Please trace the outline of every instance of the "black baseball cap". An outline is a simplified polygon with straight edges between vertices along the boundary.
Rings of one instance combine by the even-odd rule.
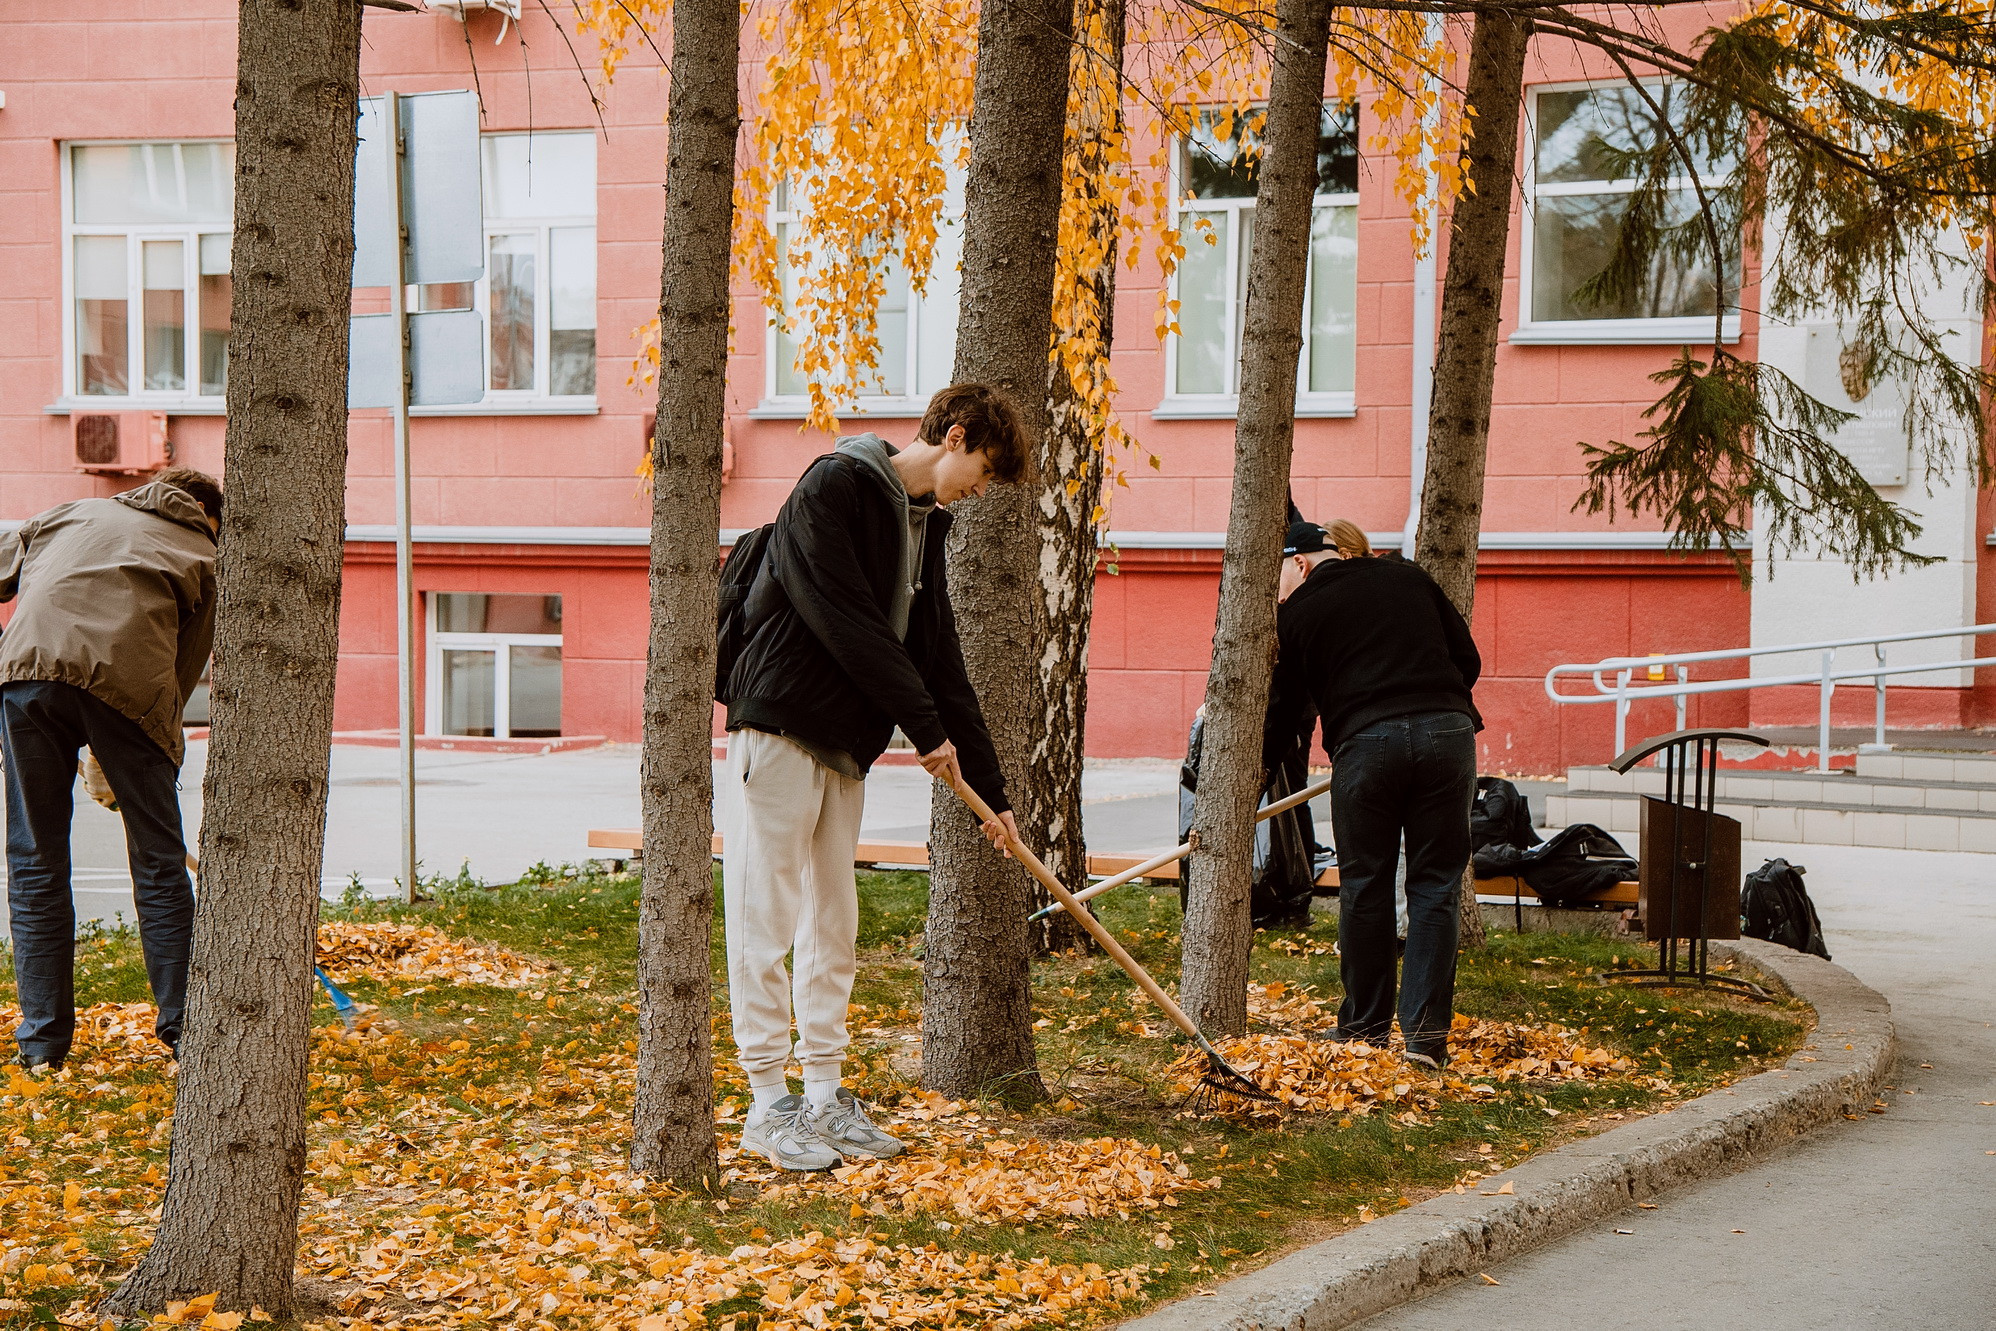
[[[1322,552],[1329,548],[1329,539],[1324,527],[1306,520],[1297,520],[1288,526],[1282,553],[1284,557]]]

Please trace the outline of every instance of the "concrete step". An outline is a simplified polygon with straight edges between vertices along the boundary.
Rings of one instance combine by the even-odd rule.
[[[1996,811],[1884,805],[1873,801],[1853,802],[1760,800],[1722,792],[1716,803],[1717,812],[1741,822],[1743,839],[1790,843],[1996,853]],[[1578,822],[1594,823],[1621,837],[1633,854],[1640,821],[1640,799],[1636,793],[1569,788],[1568,794],[1547,796],[1547,823],[1555,828]]]
[[[1827,774],[1812,771],[1722,770],[1718,775],[1717,797],[1720,802],[1781,805],[1848,807],[1892,811],[1917,810],[1996,814],[1996,762],[1946,758],[1933,760],[1945,766],[1934,770],[1923,766],[1924,758],[1891,756],[1891,762],[1918,771],[1937,771],[1937,776],[1904,776],[1876,770],[1840,771]],[[1645,766],[1621,775],[1606,767],[1585,766],[1570,768],[1567,794],[1663,795],[1665,773]]]
[[[1996,753],[1962,753],[1916,752],[1903,750],[1890,753],[1857,753],[1855,774],[1861,778],[1906,779],[1934,782],[1985,784],[1996,784]]]

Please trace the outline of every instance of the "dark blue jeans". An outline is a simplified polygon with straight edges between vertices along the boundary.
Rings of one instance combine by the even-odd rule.
[[[1469,816],[1475,785],[1476,748],[1472,720],[1458,712],[1423,712],[1379,721],[1342,741],[1333,756],[1332,812],[1340,879],[1340,967],[1345,996],[1338,1015],[1341,1036],[1384,1045],[1395,1016],[1395,875],[1403,832],[1407,856],[1406,888],[1409,923],[1397,1010],[1408,1051],[1442,1057],[1452,1016],[1458,937],[1460,880],[1471,854]]]
[[[93,750],[121,807],[147,975],[158,1010],[156,1033],[168,1045],[176,1047],[183,1025],[194,900],[186,865],[175,765],[136,723],[83,689],[59,682],[14,682],[0,685],[0,753],[4,753],[7,823],[8,902],[21,1021],[14,1035],[23,1058],[61,1061],[69,1053],[75,1030],[74,979],[75,912],[71,892],[71,825],[80,749]]]

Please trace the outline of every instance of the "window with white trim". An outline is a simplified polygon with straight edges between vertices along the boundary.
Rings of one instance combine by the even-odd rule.
[[[1233,414],[1238,402],[1241,344],[1258,175],[1257,160],[1242,151],[1253,146],[1254,131],[1241,116],[1205,109],[1192,133],[1180,140],[1176,161],[1177,224],[1186,252],[1172,278],[1178,329],[1170,340],[1165,401],[1153,415]],[[1354,410],[1356,340],[1357,179],[1358,165],[1356,111],[1350,104],[1326,101],[1321,118],[1304,316],[1304,341],[1297,388],[1297,414],[1338,415]]]
[[[884,290],[877,313],[878,359],[856,400],[855,414],[919,414],[932,394],[952,382],[959,308],[965,172],[958,162],[956,134],[944,139],[945,193],[930,272],[922,290],[917,291],[897,249],[884,270]],[[801,413],[807,408],[812,375],[798,365],[805,329],[796,307],[798,274],[794,250],[809,211],[808,187],[781,181],[773,195],[770,216],[786,315],[771,317],[767,334],[764,409],[771,414]]]
[[[427,658],[427,734],[501,738],[558,737],[561,733],[562,622],[561,595],[435,592],[426,594],[430,617]]]
[[[487,404],[592,397],[596,388],[596,136],[588,131],[484,135],[481,145],[486,271],[480,282],[423,287],[417,294],[416,308],[426,310],[477,307],[486,318]]]
[[[1717,280],[1708,235],[1698,216],[1698,187],[1723,208],[1730,196],[1723,190],[1731,165],[1693,155],[1696,177],[1687,167],[1667,182],[1666,233],[1639,293],[1611,304],[1590,301],[1581,289],[1608,265],[1632,197],[1643,178],[1660,128],[1650,99],[1670,118],[1674,89],[1669,81],[1645,81],[1642,93],[1626,84],[1554,85],[1535,89],[1530,100],[1533,151],[1527,188],[1531,206],[1524,234],[1524,287],[1517,341],[1671,342],[1709,338],[1720,299],[1726,301],[1727,336],[1737,336],[1737,301],[1741,243],[1738,225],[1720,217],[1725,272]]]
[[[231,297],[230,264],[234,146],[230,141],[70,144],[65,151],[65,390],[68,395],[165,407],[204,398],[219,402],[225,392]]]

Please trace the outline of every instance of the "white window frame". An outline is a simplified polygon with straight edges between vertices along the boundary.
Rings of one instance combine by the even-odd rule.
[[[167,145],[202,146],[234,143],[228,136],[155,139],[79,139],[60,142],[62,394],[54,411],[164,410],[176,415],[225,413],[225,394],[200,393],[199,247],[202,235],[233,235],[233,223],[138,224],[78,224],[74,219],[73,153],[78,148]],[[78,379],[75,279],[75,237],[94,235],[120,236],[126,239],[127,341],[127,393],[120,395],[83,394]],[[143,242],[164,240],[183,242],[184,281],[183,390],[149,390],[144,387],[144,322],[142,272]]]
[[[941,297],[932,290],[936,272],[931,269],[931,292],[917,292],[910,277],[903,381],[914,390],[903,394],[859,394],[851,405],[839,410],[840,417],[921,418],[933,394],[919,391],[923,315]],[[803,419],[809,415],[810,399],[807,394],[782,394],[777,391],[780,337],[774,313],[764,321],[764,380],[761,401],[747,416],[759,419]],[[941,150],[945,159],[947,183],[944,208],[938,218],[939,228],[954,226],[960,229],[964,225],[963,172],[956,164],[960,137],[953,131],[945,135]],[[804,211],[794,206],[779,209],[773,197],[767,215],[772,234],[781,236],[780,227],[804,220]],[[787,255],[778,254],[778,270],[787,262]],[[785,203],[795,199],[796,191],[786,191]]]
[[[1531,311],[1535,281],[1534,243],[1536,202],[1540,197],[1634,193],[1638,180],[1538,183],[1538,97],[1543,94],[1626,86],[1627,80],[1574,80],[1533,85],[1526,100],[1526,152],[1523,170],[1517,325],[1507,340],[1522,345],[1709,344],[1715,320],[1707,315],[1655,318],[1609,318],[1578,320],[1534,320]],[[1722,341],[1735,343],[1741,335],[1738,305],[1723,316]],[[1666,189],[1690,190],[1694,183],[1689,175],[1668,179]],[[1672,81],[1666,77],[1638,79],[1644,87],[1662,87]],[[1743,245],[1737,261],[1744,264]],[[1713,186],[1724,182],[1699,182]]]
[[[443,652],[448,651],[484,650],[495,653],[493,739],[512,739],[510,723],[510,648],[520,646],[562,647],[564,634],[520,634],[441,632],[437,627],[437,598],[450,592],[425,591],[424,595],[426,624],[425,735],[448,738],[467,738],[447,735],[443,728]],[[503,595],[513,593],[469,593],[474,594]]]
[[[1162,401],[1148,413],[1155,419],[1234,419],[1238,414],[1242,330],[1235,326],[1237,314],[1243,310],[1240,213],[1254,209],[1254,197],[1193,200],[1183,176],[1184,140],[1176,137],[1168,166],[1173,203],[1172,222],[1186,248],[1207,243],[1204,234],[1188,226],[1189,217],[1201,214],[1225,218],[1226,278],[1225,320],[1228,362],[1236,391],[1216,394],[1188,394],[1177,391],[1177,370],[1180,333],[1169,333],[1165,350],[1165,386]],[[1295,413],[1297,417],[1355,417],[1356,391],[1308,392],[1306,388],[1312,338],[1308,308],[1310,286],[1315,276],[1314,259],[1306,263],[1305,300]],[[1358,192],[1313,195],[1312,216],[1326,208],[1358,208]],[[1175,267],[1168,286],[1171,301],[1179,300],[1179,273]]]
[[[551,365],[552,304],[550,231],[567,227],[589,227],[597,261],[598,334],[600,340],[601,246],[594,234],[597,228],[596,189],[592,181],[591,208],[587,214],[552,214],[500,219],[488,213],[484,216],[483,259],[484,275],[475,283],[474,304],[481,317],[484,397],[479,405],[504,412],[531,412],[536,409],[595,410],[598,394],[555,395],[549,392]],[[491,387],[492,356],[491,321],[491,243],[495,237],[530,233],[535,237],[535,373],[533,389],[495,389]],[[485,140],[527,137],[526,132],[505,132],[480,135],[481,190]],[[545,129],[531,132],[533,137],[543,140],[572,133],[588,135],[588,130]],[[441,408],[440,414],[459,414],[465,408]]]

